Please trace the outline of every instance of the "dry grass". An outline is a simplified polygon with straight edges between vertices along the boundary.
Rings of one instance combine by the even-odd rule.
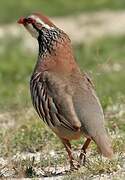
[[[116,125],[113,120],[115,114],[111,107],[106,113],[106,119],[109,115],[109,120],[108,124],[110,128],[109,132],[111,136],[113,144],[113,148],[115,153],[115,157],[111,160],[104,158],[98,154],[98,150],[94,143],[91,144],[88,150],[87,156],[87,160],[86,165],[82,167],[76,172],[69,172],[69,168],[67,159],[67,155],[62,145],[56,136],[42,123],[40,121],[34,112],[33,108],[29,109],[21,111],[23,112],[18,112],[10,114],[10,117],[16,121],[11,129],[5,130],[3,134],[0,134],[1,140],[0,151],[3,158],[4,159],[0,159],[1,166],[0,173],[1,177],[31,177],[62,176],[66,179],[71,178],[69,179],[75,178],[90,177],[90,178],[98,176],[110,176],[115,173],[119,173],[122,172],[125,165],[125,145],[124,143],[125,135],[123,130],[118,128],[124,125],[122,120],[124,117],[124,113],[119,119],[119,123]],[[72,142],[75,157],[78,158],[79,150],[83,142],[82,138],[81,140]]]

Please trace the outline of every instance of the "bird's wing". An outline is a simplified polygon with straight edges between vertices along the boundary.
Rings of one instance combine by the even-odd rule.
[[[104,117],[102,108],[98,98],[95,91],[93,87],[93,84],[90,78],[85,74],[84,74],[77,85],[77,87],[75,93],[73,97],[73,102],[75,109],[77,115],[81,122],[83,127],[85,127],[86,130],[90,136],[94,136],[92,135],[97,132],[94,131],[98,130],[96,131],[100,130],[97,128],[99,127],[103,129],[104,129]]]
[[[67,88],[60,79],[56,76],[53,77],[53,76],[48,73],[45,73],[43,78],[43,76],[41,76],[41,77],[37,83],[36,86],[34,84],[34,101],[33,99],[34,105],[38,113],[49,126],[59,126],[60,124],[64,127],[68,129],[73,131],[77,131],[81,126],[81,124],[75,112],[73,104],[71,95],[67,92]]]
[[[104,125],[104,117],[102,107],[94,89],[92,86],[90,81],[86,75],[84,75],[84,78],[80,81],[79,86],[79,90],[78,87],[75,95],[73,99],[73,101],[76,113],[82,125],[82,129],[84,133],[90,137],[95,141],[104,156],[110,157],[112,155],[112,151],[111,144]]]

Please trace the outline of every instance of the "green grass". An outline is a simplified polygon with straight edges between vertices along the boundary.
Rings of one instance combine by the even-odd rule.
[[[125,37],[123,36],[121,37],[109,37],[101,39],[89,45],[82,44],[74,47],[75,53],[77,60],[80,65],[81,69],[91,73],[90,74],[95,82],[97,91],[102,103],[105,109],[108,105],[120,101],[124,102],[124,92],[125,86],[124,81],[125,73],[124,69],[125,67],[125,63],[124,59],[125,55]],[[28,52],[24,52],[21,47],[21,40],[17,39],[12,39],[6,38],[8,39],[3,39],[2,46],[4,50],[0,54],[0,87],[1,85],[0,92],[0,105],[1,111],[5,109],[12,109],[26,107],[30,107],[31,105],[30,95],[29,88],[29,83],[30,77],[36,61],[37,55],[32,54]],[[118,70],[116,69],[118,65]]]
[[[2,49],[2,46],[4,50],[3,51],[0,55],[0,86],[1,84],[0,93],[0,101],[1,101],[0,105],[4,110],[4,107],[8,107],[15,108],[21,105],[28,106],[29,102],[29,82],[33,64],[34,63],[36,63],[32,61],[36,58],[34,58],[34,59],[28,55],[30,53],[23,53],[20,49],[21,44],[21,40],[7,39],[6,40],[4,39],[2,44],[1,47]]]
[[[93,78],[94,76],[94,80],[96,84],[96,87],[98,94],[100,97],[104,106],[108,103],[116,102],[119,98],[124,104],[124,98],[121,96],[124,96],[124,91],[125,87],[124,80],[125,75],[124,71],[125,63],[125,37],[123,36],[121,37],[109,37],[102,39],[98,40],[92,44],[87,46],[88,45],[80,45],[76,47],[76,56],[80,65],[82,69],[88,71]]]
[[[15,21],[21,16],[29,15],[30,13],[38,11],[43,12],[47,15],[52,16],[61,16],[71,14],[75,15],[79,13],[79,12],[92,11],[99,10],[103,10],[116,9],[114,10],[123,9],[124,11],[125,5],[125,1],[123,0],[91,0],[78,0],[80,1],[72,0],[65,1],[63,0],[52,0],[54,1],[48,0],[36,0],[38,1],[30,0],[23,0],[19,1],[13,0],[10,1],[6,0],[1,0],[0,3],[0,23],[3,23]]]

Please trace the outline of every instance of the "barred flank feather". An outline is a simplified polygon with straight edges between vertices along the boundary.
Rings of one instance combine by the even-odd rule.
[[[45,82],[41,80],[42,74],[40,73],[34,73],[32,76],[30,83],[31,96],[32,98],[33,105],[37,112],[39,116],[50,128],[61,125],[62,126],[71,131],[73,131],[75,130],[68,121],[66,121],[64,117],[60,114],[59,110],[51,97],[48,95]]]

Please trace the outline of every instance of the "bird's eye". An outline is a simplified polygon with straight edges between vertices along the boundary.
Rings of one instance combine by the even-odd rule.
[[[28,18],[27,21],[27,23],[32,24],[34,24],[36,21],[34,19],[30,18]]]

